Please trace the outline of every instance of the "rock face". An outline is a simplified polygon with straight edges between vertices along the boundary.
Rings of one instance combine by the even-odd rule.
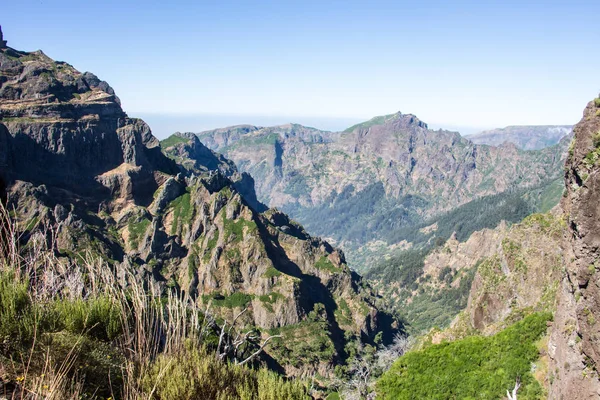
[[[90,73],[82,74],[66,63],[54,62],[40,51],[33,53],[23,53],[7,47],[0,52],[0,115],[2,124],[10,131],[7,147],[12,155],[19,155],[10,159],[6,174],[9,180],[20,180],[59,187],[81,196],[89,196],[91,201],[121,208],[133,203],[148,204],[154,192],[167,176],[179,170],[173,161],[162,155],[158,140],[153,137],[148,126],[141,120],[128,118],[121,108],[118,99],[110,86]]]
[[[514,144],[521,149],[526,150],[537,150],[556,145],[564,137],[571,133],[573,127],[568,125],[554,125],[552,126],[511,126],[499,129],[495,129],[481,132],[467,137],[471,141],[476,144],[483,144],[495,146],[499,146],[506,142]]]
[[[198,302],[210,307],[221,317],[230,319],[243,308],[248,307],[244,322],[267,332],[280,330],[285,339],[268,350],[270,357],[292,375],[315,371],[325,375],[331,374],[335,365],[346,362],[348,346],[372,342],[378,332],[391,333],[391,321],[375,307],[376,298],[356,274],[351,273],[341,252],[322,240],[311,236],[299,225],[277,210],[269,210],[257,201],[251,176],[238,172],[233,163],[202,145],[195,136],[180,134],[161,146],[144,121],[127,117],[111,87],[91,73],[81,73],[68,64],[54,61],[41,52],[26,53],[7,48],[0,51],[0,188],[4,198],[16,209],[25,242],[32,231],[46,227],[52,228],[51,242],[58,255],[75,259],[88,253],[106,260],[107,266],[120,271],[133,267],[141,279],[151,279],[160,289],[190,293]]]
[[[566,266],[566,276],[562,283],[555,323],[556,327],[551,338],[551,345],[554,350],[552,357],[558,373],[551,389],[551,397],[559,399],[565,398],[597,398],[600,394],[600,381],[598,377],[598,367],[600,363],[600,275],[599,271],[600,243],[600,169],[598,162],[600,155],[600,99],[596,99],[587,105],[582,119],[574,128],[574,138],[565,167],[566,196],[560,204],[568,218],[568,230],[565,236]]]
[[[561,246],[563,232],[567,229],[561,210],[557,209],[550,213],[544,214],[535,214],[509,228],[502,226],[495,229],[476,233],[466,242],[449,249],[445,257],[427,257],[439,265],[446,263],[453,268],[477,268],[470,291],[467,306],[455,319],[449,329],[437,336],[435,340],[460,338],[475,332],[486,335],[494,334],[533,311],[554,311],[564,260],[564,255]],[[470,258],[463,258],[466,253],[475,256]]]
[[[192,133],[179,133],[179,132],[160,142],[165,154],[176,161],[184,173],[200,173],[212,170],[217,170],[232,180],[236,189],[242,194],[251,207],[260,212],[264,211],[268,208],[258,201],[255,190],[255,186],[254,179],[247,173],[240,173],[234,163],[220,154],[213,151],[208,148],[200,142],[197,136]]]
[[[517,189],[544,185],[560,176],[567,140],[559,145],[536,152],[524,152],[511,143],[496,147],[476,145],[456,132],[429,130],[426,124],[413,115],[398,113],[376,118],[338,133],[325,132],[292,124],[266,128],[250,126],[240,126],[198,133],[198,137],[210,149],[221,152],[256,179],[258,199],[268,205],[280,208],[317,233],[333,239],[352,255],[355,249],[378,240],[388,241],[391,232],[415,225],[478,198]]]

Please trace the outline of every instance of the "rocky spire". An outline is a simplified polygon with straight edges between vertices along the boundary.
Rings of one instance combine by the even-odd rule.
[[[7,47],[7,41],[3,40],[3,36],[1,26],[0,27],[0,49],[3,49]]]

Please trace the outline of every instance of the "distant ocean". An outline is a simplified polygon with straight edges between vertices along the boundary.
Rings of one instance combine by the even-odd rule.
[[[148,113],[128,113],[132,117],[141,118],[148,123],[152,130],[153,134],[161,140],[176,132],[192,132],[197,133],[202,131],[235,125],[246,124],[258,126],[271,126],[291,123],[295,123],[327,131],[341,131],[355,124],[368,120],[370,118],[339,118],[317,117],[285,116],[228,115],[198,114],[170,114]],[[439,124],[427,124],[432,129],[443,129],[457,131],[464,135],[473,134],[483,130],[483,128],[461,127]]]

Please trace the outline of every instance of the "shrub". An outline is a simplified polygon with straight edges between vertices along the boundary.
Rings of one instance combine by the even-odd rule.
[[[128,222],[129,238],[129,242],[132,247],[137,247],[140,241],[151,223],[149,220],[144,218],[136,222],[133,218]]]
[[[288,381],[283,378],[263,369],[255,371],[216,361],[213,355],[206,351],[192,346],[188,343],[185,349],[178,354],[160,356],[156,362],[143,379],[143,390],[145,394],[154,393],[156,399],[185,399],[200,398],[225,400],[232,399],[277,400],[282,399],[298,400],[310,398],[304,385],[299,381]]]
[[[247,306],[252,300],[254,296],[245,293],[239,292],[235,292],[228,296],[224,296],[218,293],[214,293],[207,295],[203,295],[203,302],[206,303],[211,300],[213,305],[218,307],[235,308],[242,308]]]
[[[165,149],[169,147],[174,146],[180,143],[189,143],[190,141],[191,140],[173,134],[169,137],[165,139],[160,142],[161,149]]]
[[[191,206],[191,197],[190,193],[184,193],[183,195],[177,198],[170,203],[169,207],[173,209],[173,219],[171,229],[171,234],[176,234],[180,226],[186,226],[191,224],[193,215],[193,209]]]
[[[315,268],[329,272],[333,273],[338,272],[338,270],[326,256],[322,256],[315,264]]]
[[[281,272],[272,266],[269,266],[263,275],[263,277],[268,278],[277,277],[281,275]]]
[[[56,321],[56,325],[64,329],[73,334],[88,334],[92,337],[105,341],[114,339],[122,332],[121,307],[115,300],[106,296],[94,297],[96,298],[69,300],[57,300],[51,306],[55,314]]]
[[[599,146],[600,148],[600,131],[599,131],[592,135],[592,140],[594,147],[598,148]]]
[[[431,346],[423,350],[408,353],[395,362],[391,369],[377,382],[378,399],[406,399],[421,398],[433,399],[466,398],[491,399],[503,398],[505,390],[514,386],[516,377],[521,377],[522,386],[519,392],[519,399],[538,399],[541,395],[542,388],[530,373],[531,363],[540,357],[535,343],[546,330],[546,322],[552,317],[550,313],[532,314],[494,336],[488,337],[475,336],[452,342],[446,342]]]

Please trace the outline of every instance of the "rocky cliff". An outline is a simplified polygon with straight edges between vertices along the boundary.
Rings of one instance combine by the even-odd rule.
[[[555,319],[555,328],[552,334],[550,345],[552,350],[551,354],[557,374],[551,389],[551,396],[558,399],[567,398],[597,398],[600,394],[600,381],[598,377],[598,367],[600,363],[600,349],[598,340],[600,331],[600,287],[598,259],[600,255],[600,225],[599,220],[600,168],[597,163],[600,156],[600,98],[588,103],[581,120],[574,128],[574,137],[565,167],[565,178],[566,194],[561,203],[568,222],[568,229],[565,234],[566,274],[560,288],[559,303]]]
[[[149,279],[162,291],[188,292],[200,303],[210,307],[219,317],[231,320],[236,313],[245,308],[244,323],[258,327],[263,334],[280,330],[284,337],[267,351],[273,362],[294,375],[316,370],[323,375],[331,375],[334,365],[346,362],[350,349],[372,341],[377,333],[390,330],[391,321],[375,307],[376,298],[356,274],[351,273],[341,252],[322,240],[311,236],[299,225],[280,212],[267,209],[256,200],[252,180],[247,174],[239,173],[232,162],[206,148],[194,137],[181,135],[161,145],[143,121],[128,117],[111,87],[91,73],[80,73],[67,63],[54,61],[40,51],[29,53],[7,48],[0,51],[0,189],[20,222],[25,246],[31,231],[44,230],[57,255],[78,260],[91,256],[102,258],[108,267],[118,271],[135,270],[139,279]]]
[[[360,269],[365,257],[356,259],[357,249],[368,250],[382,240],[388,246],[398,246],[401,240],[394,241],[398,231],[421,223],[482,197],[526,188],[543,187],[559,177],[567,142],[536,152],[522,151],[512,144],[497,146],[476,145],[456,132],[429,130],[426,124],[413,115],[397,113],[376,118],[338,133],[326,132],[293,124],[267,128],[240,126],[199,133],[200,140],[213,150],[222,152],[236,163],[241,170],[249,172],[257,181],[257,196],[265,204],[281,208],[315,232],[335,240],[350,254],[354,267]],[[371,260],[379,254],[367,252]]]
[[[433,275],[445,264],[454,275],[460,277],[459,271],[474,268],[475,274],[470,289],[465,309],[456,317],[449,328],[441,334],[436,334],[434,341],[458,339],[474,333],[488,335],[494,334],[530,313],[536,311],[554,311],[564,263],[564,253],[561,247],[563,232],[567,229],[564,217],[558,208],[549,213],[531,215],[521,222],[510,227],[503,225],[493,230],[474,233],[466,243],[449,243],[426,259],[426,270]]]

